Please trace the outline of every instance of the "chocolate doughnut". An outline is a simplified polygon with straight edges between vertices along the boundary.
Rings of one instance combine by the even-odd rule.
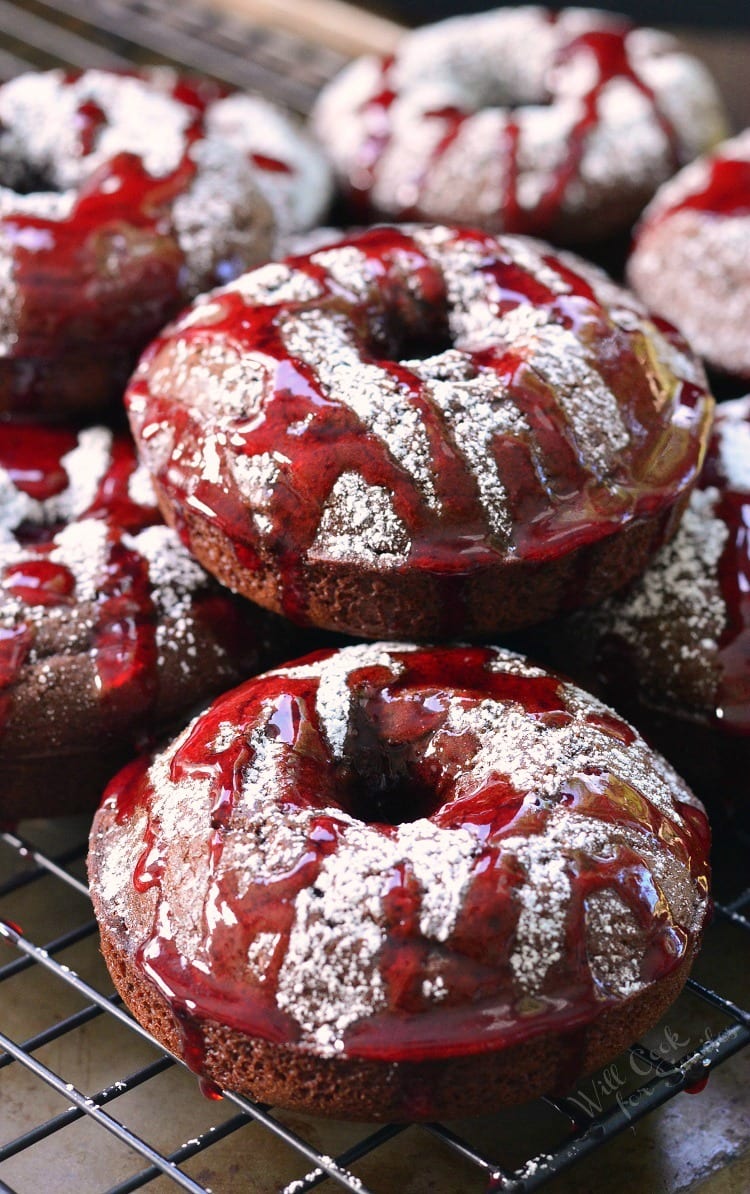
[[[364,56],[348,66],[324,89],[313,112],[313,125],[330,155],[343,188],[356,205],[390,218],[454,222],[500,231],[542,235],[557,242],[584,243],[627,229],[660,185],[681,166],[719,141],[727,131],[721,103],[707,70],[668,35],[592,9],[564,9],[558,12],[534,6],[503,9],[450,19],[406,34],[390,57]]]
[[[222,591],[188,554],[175,533],[162,523],[147,474],[137,464],[131,443],[100,426],[73,432],[28,425],[0,425],[0,820],[71,813],[95,807],[105,783],[136,749],[177,724],[200,702],[273,660],[272,635],[279,631],[253,607]]]
[[[750,560],[750,397],[719,405],[705,466],[674,540],[660,551],[644,575],[623,593],[553,629],[544,637],[557,643],[548,653],[582,682],[595,686],[663,749],[675,766],[715,802],[748,814],[744,801],[736,798],[745,791],[750,757]]]
[[[708,913],[708,826],[701,807],[672,769],[605,706],[556,676],[496,647],[422,648],[376,643],[317,653],[247,683],[219,699],[154,760],[129,768],[112,782],[92,825],[89,871],[104,955],[118,990],[142,1024],[205,1079],[277,1105],[356,1119],[427,1119],[473,1114],[569,1088],[585,1073],[609,1060],[659,1018],[684,983]]]
[[[198,559],[230,587],[293,620],[370,637],[434,638],[484,636],[517,628],[603,597],[632,578],[673,530],[702,460],[712,404],[702,369],[670,326],[652,321],[638,301],[584,261],[531,240],[439,227],[377,228],[321,250],[263,267],[200,299],[144,353],[126,394],[131,426],[168,521],[176,525]]]
[[[58,70],[18,76],[0,89],[0,412],[59,418],[99,409],[108,397],[119,394],[138,354],[152,335],[191,297],[270,257],[277,230],[274,209],[285,232],[317,221],[328,200],[328,171],[317,149],[272,106],[245,96],[216,97],[215,89],[182,79],[172,71],[157,69],[137,77],[96,70],[73,73]],[[238,126],[243,114],[252,121],[249,130]]]

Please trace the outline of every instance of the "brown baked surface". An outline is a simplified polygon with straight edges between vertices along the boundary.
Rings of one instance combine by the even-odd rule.
[[[219,1086],[264,1102],[314,1114],[363,1121],[415,1121],[481,1115],[489,1109],[526,1102],[545,1094],[564,1095],[582,1078],[614,1058],[659,1020],[683,989],[696,951],[691,950],[677,969],[665,979],[617,1007],[605,1009],[599,1017],[583,1029],[560,1035],[544,1035],[504,1050],[448,1059],[383,1063],[361,1059],[322,1058],[296,1048],[250,1038],[212,1021],[202,1025],[206,1061],[202,1073]],[[185,1052],[180,1027],[163,996],[138,970],[115,933],[101,925],[102,952],[118,992],[139,1021],[164,1047],[181,1058]]]

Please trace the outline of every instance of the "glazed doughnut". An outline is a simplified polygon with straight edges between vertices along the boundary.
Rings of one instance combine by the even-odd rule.
[[[576,676],[596,685],[663,748],[677,767],[708,792],[725,790],[731,802],[731,776],[745,788],[750,756],[750,556],[747,528],[750,524],[750,397],[719,405],[704,470],[673,541],[659,552],[645,574],[622,594],[610,599],[595,610],[580,614],[555,632],[563,652],[557,656]]]
[[[721,144],[715,154],[692,163],[661,188],[645,212],[637,231],[627,273],[631,284],[649,306],[678,326],[696,351],[718,370],[750,378],[750,345],[747,332],[750,322],[750,129],[740,135]]]
[[[583,1074],[610,1059],[659,1018],[685,981],[708,911],[707,823],[702,808],[670,767],[605,706],[556,676],[494,647],[432,648],[375,643],[309,655],[223,695],[153,762],[130,767],[112,782],[92,825],[89,872],[105,958],[120,994],[143,1025],[206,1079],[276,1105],[357,1119],[428,1119],[479,1113],[569,1087]]]
[[[62,418],[100,407],[108,395],[119,394],[139,352],[158,329],[192,296],[269,257],[277,228],[266,196],[276,190],[285,228],[323,211],[327,198],[320,155],[290,127],[273,160],[268,149],[284,119],[279,115],[274,128],[241,139],[232,125],[236,111],[258,106],[250,97],[216,98],[209,89],[160,70],[138,77],[92,70],[77,74],[54,71],[19,76],[0,89],[0,411]],[[322,185],[315,187],[316,162]]]
[[[702,460],[712,406],[702,369],[668,325],[657,326],[634,298],[586,263],[529,240],[438,227],[379,228],[311,254],[264,266],[200,300],[148,348],[126,393],[131,425],[167,520],[177,525],[195,555],[222,583],[293,620],[369,637],[439,638],[489,635],[550,617],[561,609],[597,601],[643,570],[649,557],[672,531]]]
[[[215,135],[244,150],[253,165],[256,182],[273,210],[279,237],[284,237],[304,232],[317,226],[325,214],[332,198],[333,186],[332,172],[327,160],[312,138],[290,115],[270,100],[254,94],[235,93],[211,104],[206,113],[206,127],[208,135]]]
[[[360,205],[393,219],[420,219],[461,223],[497,231],[531,233],[564,243],[591,241],[627,229],[663,180],[726,135],[725,117],[714,85],[705,68],[666,33],[633,27],[623,19],[590,9],[547,10],[537,7],[506,8],[452,19],[406,34],[391,57],[364,56],[348,66],[320,93],[312,121],[346,192]]]
[[[98,426],[77,433],[32,426],[0,426],[0,821],[95,808],[104,784],[143,741],[176,725],[201,701],[271,661],[271,623],[221,590],[190,557],[175,533],[162,524],[147,474],[137,465],[131,443]]]

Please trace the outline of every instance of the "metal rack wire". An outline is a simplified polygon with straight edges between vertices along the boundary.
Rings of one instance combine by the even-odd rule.
[[[424,1168],[436,1153],[461,1176],[447,1186],[436,1171],[430,1190],[535,1191],[687,1088],[697,1089],[713,1069],[750,1044],[750,1009],[727,989],[716,990],[693,979],[676,1006],[666,1048],[664,1035],[644,1041],[576,1096],[539,1101],[527,1115],[540,1126],[533,1146],[454,1125],[360,1127],[327,1152],[320,1142],[323,1136],[293,1118],[227,1092],[221,1103],[196,1100],[194,1080],[124,1010],[96,956],[96,933],[83,876],[85,825],[74,830],[35,823],[24,837],[10,829],[0,835],[0,1079],[10,1066],[23,1076],[20,1092],[26,1127],[8,1137],[0,1102],[0,1193],[17,1194],[16,1163],[54,1145],[43,1164],[60,1164],[77,1129],[90,1126],[98,1143],[108,1135],[124,1147],[109,1194],[124,1194],[151,1184],[206,1194],[211,1167],[205,1163],[228,1141],[245,1157],[259,1139],[276,1142],[285,1150],[280,1183],[290,1194],[299,1194],[323,1184],[364,1194],[398,1188],[382,1174],[390,1147],[417,1132]],[[192,3],[173,6],[166,0],[63,0],[53,5],[37,0],[0,0],[0,79],[32,66],[121,66],[140,61],[172,61],[240,86],[258,89],[304,113],[321,83],[342,66],[342,56],[289,33],[251,27]],[[750,946],[750,889],[720,904],[706,944],[725,954]],[[130,1063],[113,1079],[91,1091],[71,1059],[112,1048],[111,1037],[96,1038],[97,1024],[121,1034]],[[167,1079],[180,1114],[139,1122],[129,1105]],[[16,1031],[10,1010],[24,1002],[34,1006],[39,1025],[31,1035]],[[91,1177],[97,1191],[115,1174],[100,1167]],[[38,1170],[29,1167],[23,1190],[38,1186]],[[169,1135],[172,1118],[176,1134],[189,1133],[182,1143]]]
[[[203,1194],[207,1187],[183,1166],[233,1134],[259,1127],[274,1135],[296,1154],[299,1176],[285,1185],[290,1194],[301,1194],[330,1179],[335,1187],[365,1194],[377,1187],[365,1184],[351,1167],[407,1130],[402,1124],[364,1130],[356,1142],[334,1157],[321,1151],[270,1108],[226,1092],[213,1121],[177,1147],[162,1148],[131,1127],[118,1113],[118,1102],[178,1064],[155,1045],[153,1059],[90,1094],[39,1054],[65,1039],[82,1035],[96,1018],[105,1017],[147,1042],[150,1036],[129,1016],[107,982],[89,981],[63,960],[79,944],[96,937],[96,925],[90,916],[85,883],[76,874],[85,855],[85,834],[76,844],[55,855],[39,848],[34,842],[9,829],[1,835],[0,938],[17,955],[0,964],[0,1006],[12,980],[34,967],[50,982],[62,984],[80,998],[80,1006],[20,1041],[0,1030],[0,1070],[18,1064],[60,1096],[62,1108],[9,1140],[0,1140],[0,1175],[3,1163],[66,1131],[84,1117],[122,1142],[135,1154],[136,1171],[110,1188],[110,1194],[136,1190],[165,1175],[176,1187]],[[519,1164],[504,1165],[497,1160],[495,1140],[482,1147],[450,1126],[434,1123],[419,1128],[461,1159],[467,1174],[466,1189],[512,1192],[535,1190],[684,1089],[700,1087],[714,1068],[750,1043],[750,1009],[693,979],[677,1006],[673,1038],[685,1045],[690,1037],[680,1035],[690,1001],[697,1001],[716,1027],[701,1042],[672,1057],[642,1042],[631,1047],[631,1056],[638,1064],[620,1065],[630,1074],[642,1077],[599,1108],[586,1096],[542,1100],[550,1116],[548,1135],[551,1143]],[[44,905],[65,908],[62,926],[54,938],[41,942],[13,922],[14,904],[33,887],[45,887]],[[750,934],[750,893],[749,889],[732,901],[718,905],[714,933],[722,924],[736,939],[733,946],[740,949]],[[606,1083],[593,1078],[591,1090],[600,1090]],[[69,905],[71,892],[78,899],[74,915]],[[0,1191],[16,1190],[0,1178]]]

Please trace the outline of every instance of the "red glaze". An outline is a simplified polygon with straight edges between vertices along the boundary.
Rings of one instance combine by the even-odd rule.
[[[75,587],[75,578],[68,568],[43,558],[5,567],[3,575],[4,587],[15,597],[19,598],[30,605],[57,605],[66,604]]]
[[[611,857],[573,861],[567,869],[572,891],[567,918],[565,957],[549,972],[539,997],[520,997],[509,972],[520,908],[517,891],[524,878],[503,840],[515,836],[532,838],[543,831],[557,803],[611,825],[637,828],[690,868],[699,892],[707,893],[708,826],[701,810],[676,802],[682,822],[661,812],[630,784],[605,771],[581,772],[556,798],[532,800],[506,776],[496,775],[473,788],[469,782],[479,741],[471,734],[444,731],[449,699],[459,697],[466,708],[490,700],[518,702],[533,721],[554,725],[571,718],[561,680],[551,675],[516,675],[487,668],[497,653],[481,647],[389,652],[404,669],[396,676],[383,666],[358,666],[348,674],[348,688],[356,694],[342,757],[334,760],[315,706],[318,679],[269,673],[221,697],[198,720],[171,760],[171,779],[207,778],[213,815],[208,889],[196,896],[205,911],[197,967],[175,945],[173,915],[162,889],[168,844],[162,838],[146,759],[132,765],[111,783],[99,815],[121,824],[146,811],[143,847],[130,879],[137,893],[153,893],[151,929],[136,951],[136,963],[168,1000],[184,1033],[186,1061],[199,1072],[205,1065],[202,1026],[207,1019],[274,1042],[293,1043],[300,1037],[295,1020],[275,1003],[275,991],[300,891],[314,884],[322,862],[337,849],[345,827],[336,810],[355,814],[384,836],[393,836],[395,824],[414,819],[410,791],[432,793],[431,822],[448,829],[469,829],[479,846],[454,930],[440,948],[440,964],[453,997],[444,1004],[429,1003],[422,993],[426,957],[436,946],[419,932],[421,892],[407,860],[382,875],[382,897],[388,929],[377,963],[388,994],[388,1008],[353,1024],[344,1034],[345,1055],[393,1060],[435,1058],[502,1048],[547,1031],[572,1031],[589,1023],[615,998],[596,985],[589,970],[584,939],[585,901],[594,891],[611,890],[631,909],[646,938],[641,978],[653,983],[669,974],[686,955],[686,933],[673,919],[649,871],[631,848],[619,844]],[[308,836],[286,874],[270,882],[217,871],[226,833],[248,832],[243,819],[232,819],[247,767],[252,764],[251,731],[259,727],[287,748],[277,765],[276,811],[279,819],[304,809],[321,811],[310,818]],[[263,980],[254,985],[244,969],[247,948],[258,932],[282,935]],[[590,719],[617,743],[633,744],[636,735],[614,715],[592,711]],[[388,789],[397,790],[401,805],[396,816],[381,820]],[[230,746],[214,745],[226,723],[239,731]],[[427,751],[435,732],[444,729],[439,751]],[[320,662],[335,653],[324,650],[300,662]]]
[[[750,492],[727,477],[722,464],[720,449],[722,426],[736,424],[725,417],[723,405],[718,404],[714,432],[710,440],[705,462],[698,484],[701,489],[718,489],[719,497],[713,513],[726,527],[728,536],[718,563],[717,578],[726,613],[726,623],[715,658],[718,668],[718,681],[713,698],[713,707],[702,713],[719,732],[738,738],[750,737]],[[633,717],[649,712],[650,702],[644,701],[645,708],[638,709],[640,698],[637,658],[626,635],[609,626],[597,649],[597,662],[607,695],[627,707],[633,707]],[[750,425],[750,397],[731,403],[732,407],[743,404],[742,422]],[[666,752],[677,760],[678,744],[672,743]],[[664,668],[670,661],[665,657]]]
[[[547,236],[560,218],[570,185],[576,179],[587,142],[600,124],[599,100],[606,87],[615,79],[626,79],[648,100],[657,123],[668,141],[674,171],[681,164],[681,157],[676,130],[659,106],[653,91],[642,79],[632,64],[626,40],[634,27],[624,22],[613,28],[592,30],[573,39],[562,48],[550,74],[554,81],[554,69],[564,65],[581,53],[593,56],[595,67],[590,88],[580,99],[582,114],[566,139],[567,153],[556,168],[550,185],[532,210],[524,210],[518,201],[516,155],[520,127],[511,118],[504,132],[504,143],[498,149],[509,167],[504,173],[506,180],[503,192],[499,194],[497,210],[503,231]],[[392,55],[381,58],[380,82],[377,91],[360,106],[368,131],[360,146],[357,163],[352,175],[350,194],[361,216],[371,207],[371,194],[377,180],[379,166],[392,138],[391,109],[399,98],[394,79],[394,59]],[[465,120],[474,115],[473,111],[446,108],[423,113],[424,120],[442,119],[445,127],[420,178],[415,181],[416,195],[399,214],[401,218],[421,219],[420,197],[429,178],[460,133]],[[556,103],[553,83],[546,102]],[[554,24],[558,13],[548,12],[549,21]]]
[[[251,161],[260,169],[269,172],[276,173],[290,174],[294,172],[288,163],[264,154],[254,152],[250,154]]]
[[[723,217],[750,215],[750,160],[717,157],[709,160],[710,164],[708,179],[705,186],[689,193],[675,202],[657,206],[652,214],[647,214],[640,231],[657,225],[677,212],[687,210],[702,212],[710,216]]]
[[[13,357],[58,358],[63,347],[106,338],[107,342],[127,349],[137,348],[185,301],[180,274],[183,258],[171,231],[171,208],[176,198],[188,188],[196,172],[188,150],[203,134],[203,119],[207,98],[185,80],[178,80],[169,95],[193,113],[184,134],[184,154],[173,172],[157,179],[148,174],[137,155],[120,153],[103,164],[81,187],[67,219],[48,219],[16,211],[0,222],[13,263],[14,284],[23,297]],[[78,112],[79,146],[84,156],[92,152],[107,118],[95,102],[83,103]],[[109,254],[118,261],[115,273],[102,274],[102,261]],[[74,84],[81,75],[71,71],[65,82]]]
[[[487,252],[478,273],[500,290],[499,313],[531,305],[579,335],[606,384],[615,392],[632,443],[604,479],[586,468],[555,391],[526,369],[523,358],[505,345],[474,350],[463,343],[456,345],[481,369],[496,374],[498,390],[507,389],[530,426],[544,464],[541,471],[524,439],[497,435],[486,454],[493,455],[509,499],[512,526],[509,543],[502,543],[489,527],[475,478],[445,433],[442,417],[425,395],[425,382],[397,359],[419,354],[411,346],[446,339],[447,305],[443,273],[406,231],[382,227],[340,243],[355,245],[365,256],[366,299],[360,301],[337,284],[324,267],[305,257],[289,258],[291,265],[314,279],[324,291],[314,306],[339,312],[352,330],[362,358],[402,384],[430,440],[440,512],[431,509],[413,479],[351,410],[325,393],[312,367],[286,353],[280,329],[283,320],[311,303],[254,306],[236,291],[215,292],[205,320],[170,329],[149,348],[125,396],[135,434],[145,446],[161,424],[174,428],[177,450],[155,476],[179,513],[193,508],[232,539],[239,561],[253,571],[270,556],[280,575],[284,613],[295,621],[305,621],[307,600],[303,563],[318,529],[321,510],[336,478],[348,468],[393,494],[396,513],[407,526],[412,544],[407,567],[441,576],[447,632],[459,633],[463,580],[481,569],[505,562],[552,560],[611,535],[633,520],[658,517],[693,481],[704,452],[710,400],[705,390],[679,377],[665,381],[643,362],[642,334],[617,328],[585,279],[549,252],[544,259],[573,289],[560,295],[506,256],[500,240],[476,231],[455,230],[455,241],[481,245]],[[261,543],[242,497],[226,473],[217,482],[194,475],[183,462],[203,458],[211,428],[203,414],[184,403],[179,392],[169,394],[162,379],[158,395],[150,390],[149,366],[174,342],[196,352],[206,344],[254,355],[266,369],[265,393],[252,419],[235,420],[233,435],[248,456],[278,453],[285,459],[285,482],[274,487],[273,532]],[[669,324],[655,320],[669,342],[683,344]]]
[[[0,467],[7,471],[14,486],[36,500],[43,501],[65,490],[70,482],[61,459],[76,446],[77,438],[73,431],[40,427],[29,429],[8,425],[3,427],[0,436]]]
[[[123,532],[133,534],[163,521],[155,504],[141,505],[129,496],[128,485],[137,463],[131,442],[124,437],[113,437],[108,462],[91,504],[73,520],[96,519],[107,524],[107,557],[98,581],[91,627],[89,649],[96,668],[96,682],[104,705],[118,715],[147,718],[157,699],[159,684],[155,632],[158,615],[152,600],[147,561],[123,541]],[[0,567],[0,611],[13,599],[13,625],[0,628],[0,733],[5,726],[16,684],[38,632],[38,619],[32,616],[33,607],[76,607],[76,580],[69,567],[50,559],[55,537],[66,525],[59,521],[35,521],[8,528],[28,558]],[[0,424],[0,469],[5,469],[16,488],[40,502],[64,493],[70,482],[63,458],[77,446],[76,434],[62,429]],[[248,635],[233,599],[211,587],[207,579],[205,590],[195,593],[193,611],[212,637],[238,654]],[[29,621],[24,621],[24,607],[29,607]]]

